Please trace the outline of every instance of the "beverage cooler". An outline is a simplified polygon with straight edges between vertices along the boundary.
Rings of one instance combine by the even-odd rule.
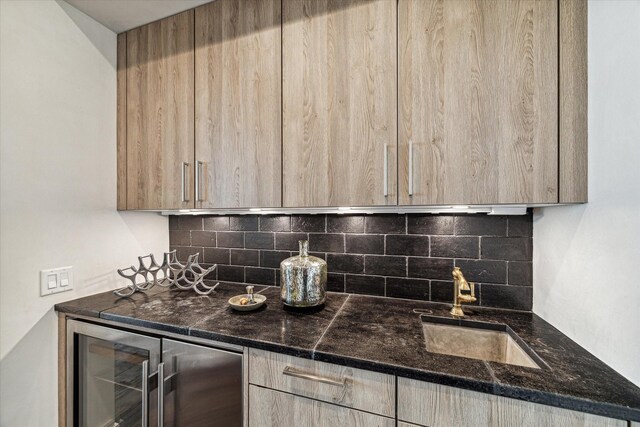
[[[234,352],[126,331],[77,320],[68,320],[67,325],[67,403],[67,425],[82,427],[125,427],[242,426],[242,354]]]

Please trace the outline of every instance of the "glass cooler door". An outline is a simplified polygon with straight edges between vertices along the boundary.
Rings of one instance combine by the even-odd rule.
[[[155,338],[118,330],[78,321],[70,320],[68,324],[68,343],[73,345],[73,364],[70,371],[73,375],[71,399],[72,409],[69,415],[73,417],[73,422],[68,425],[82,427],[147,427],[157,420],[157,384],[153,384],[153,379],[157,383],[156,373],[160,355],[161,341]],[[153,394],[153,401],[149,400]]]

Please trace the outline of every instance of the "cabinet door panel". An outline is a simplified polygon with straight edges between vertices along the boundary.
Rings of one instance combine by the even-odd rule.
[[[116,134],[117,142],[117,210],[127,210],[127,185],[126,178],[127,172],[126,168],[127,164],[126,152],[127,148],[126,140],[127,124],[127,109],[126,105],[127,93],[127,69],[126,65],[127,49],[127,44],[126,33],[122,33],[117,36],[117,100],[117,130]]]
[[[441,204],[551,203],[558,202],[558,177],[557,2],[542,0],[523,0],[519,1],[485,0],[481,1],[399,0],[399,17],[399,201],[400,205]],[[413,141],[412,166],[410,171],[409,141]],[[413,185],[413,194],[409,195],[410,179]]]
[[[197,8],[195,12],[195,63],[196,159],[203,162],[199,192],[201,196],[196,208],[281,207],[281,30],[280,0],[219,0]]]
[[[508,427],[512,426],[531,427],[550,427],[559,426],[582,427],[625,427],[626,421],[615,419],[503,397],[404,378],[398,378],[398,405],[397,409],[398,419],[430,427],[448,426],[491,427]]]
[[[389,417],[395,417],[395,377],[390,375],[342,366],[255,349],[249,349],[249,381],[253,384],[283,391],[310,398],[381,415]],[[332,379],[343,382],[343,386],[315,381],[300,376],[284,375],[287,370],[318,377]]]
[[[395,427],[395,419],[384,417],[294,395],[256,386],[249,385],[249,426],[254,427],[264,426],[269,427],[273,426],[292,427],[297,426],[332,427],[336,426],[347,427]]]
[[[127,209],[173,209],[194,207],[189,176],[193,176],[194,148],[193,124],[194,116],[193,98],[194,80],[193,51],[194,47],[193,28],[193,12],[192,10],[129,31],[126,38],[127,48]],[[187,190],[185,196],[189,201],[182,201],[183,187],[182,183],[183,163],[188,163],[185,176]]]
[[[283,187],[284,207],[393,205],[397,203],[396,178],[397,119],[396,98],[396,2],[384,0],[363,1],[349,0],[340,2],[325,0],[283,1]],[[387,196],[385,196],[385,177],[387,181]]]
[[[241,354],[167,339],[163,339],[162,345],[165,383],[163,399],[164,419],[163,427],[240,427],[243,423],[242,377],[243,373]]]

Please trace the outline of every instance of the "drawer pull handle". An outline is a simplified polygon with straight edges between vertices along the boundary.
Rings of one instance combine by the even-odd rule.
[[[297,371],[290,366],[286,366],[283,371],[283,374],[294,377],[323,383],[331,385],[345,387],[347,383],[347,379],[339,380],[335,380],[306,373]]]

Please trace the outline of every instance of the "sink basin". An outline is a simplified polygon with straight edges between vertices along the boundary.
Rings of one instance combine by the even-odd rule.
[[[422,315],[423,329],[427,351],[437,353],[496,362],[538,369],[546,364],[507,325],[475,321],[451,319]]]

